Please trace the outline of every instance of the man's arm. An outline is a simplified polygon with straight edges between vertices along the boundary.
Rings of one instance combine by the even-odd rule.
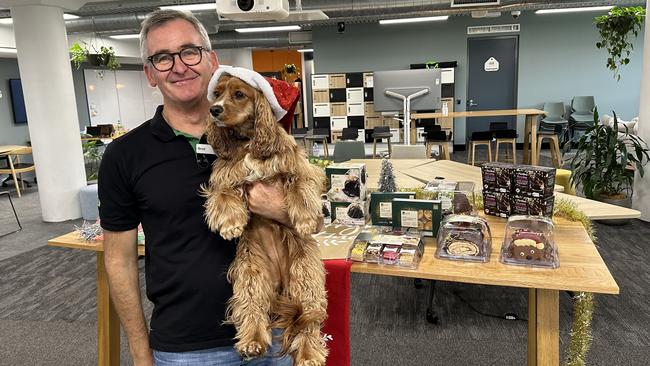
[[[105,267],[107,272],[111,297],[127,336],[130,349],[135,366],[148,366],[153,365],[152,352],[149,345],[148,332],[141,301],[137,259],[137,229],[121,232],[112,232],[104,230]]]
[[[248,189],[248,202],[249,210],[255,214],[278,222],[289,227],[293,227],[293,223],[291,223],[285,203],[285,197],[282,191],[281,182],[277,181],[271,183],[261,182],[256,182]],[[324,224],[323,218],[321,217],[316,233],[321,231]]]

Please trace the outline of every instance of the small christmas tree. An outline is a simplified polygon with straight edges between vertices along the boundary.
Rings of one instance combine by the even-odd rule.
[[[398,190],[395,183],[395,176],[393,171],[393,167],[391,161],[387,159],[383,159],[379,178],[378,185],[379,185],[378,192],[394,192]]]

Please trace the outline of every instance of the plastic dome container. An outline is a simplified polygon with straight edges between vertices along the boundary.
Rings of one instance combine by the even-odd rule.
[[[457,260],[463,260],[483,262],[488,262],[491,250],[491,233],[486,221],[482,217],[462,215],[449,215],[444,220],[438,234],[437,241],[437,247],[435,255],[437,258]]]
[[[554,225],[552,221],[545,217],[517,215],[509,217],[506,227],[504,240],[501,252],[501,262],[508,264],[555,268],[559,267],[559,262],[558,251],[554,239]]]

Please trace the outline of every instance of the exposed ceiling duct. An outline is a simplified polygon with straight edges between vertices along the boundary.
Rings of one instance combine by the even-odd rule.
[[[612,0],[590,1],[574,1],[516,0],[501,0],[499,6],[477,7],[451,7],[451,0],[413,0],[409,1],[387,0],[340,0],[336,1],[326,0],[309,0],[302,3],[302,10],[321,10],[329,16],[328,20],[312,21],[307,24],[268,21],[240,22],[219,18],[215,11],[203,11],[194,13],[206,27],[214,43],[236,47],[285,47],[290,45],[287,34],[264,33],[260,35],[244,37],[237,33],[231,32],[236,28],[244,28],[276,25],[299,24],[306,30],[316,27],[334,24],[341,22],[354,23],[375,22],[379,20],[404,17],[417,17],[439,15],[470,15],[471,11],[482,10],[491,12],[528,11],[541,9],[612,5]],[[97,33],[102,34],[137,33],[146,14],[160,6],[180,3],[178,1],[113,1],[89,3],[76,12],[81,18],[65,21],[68,33]],[[615,3],[620,6],[645,5],[645,0],[620,0]],[[179,1],[184,4],[205,2],[205,0],[196,1]],[[296,2],[291,0],[292,11]]]

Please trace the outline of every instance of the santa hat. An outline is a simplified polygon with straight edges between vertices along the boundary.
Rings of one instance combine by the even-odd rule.
[[[214,103],[215,96],[210,91],[214,90],[221,76],[225,74],[228,74],[236,77],[263,93],[270,105],[277,121],[281,123],[288,132],[292,122],[294,111],[300,95],[300,91],[295,87],[283,81],[265,77],[255,71],[245,68],[220,65],[211,78],[208,88],[208,100]]]

